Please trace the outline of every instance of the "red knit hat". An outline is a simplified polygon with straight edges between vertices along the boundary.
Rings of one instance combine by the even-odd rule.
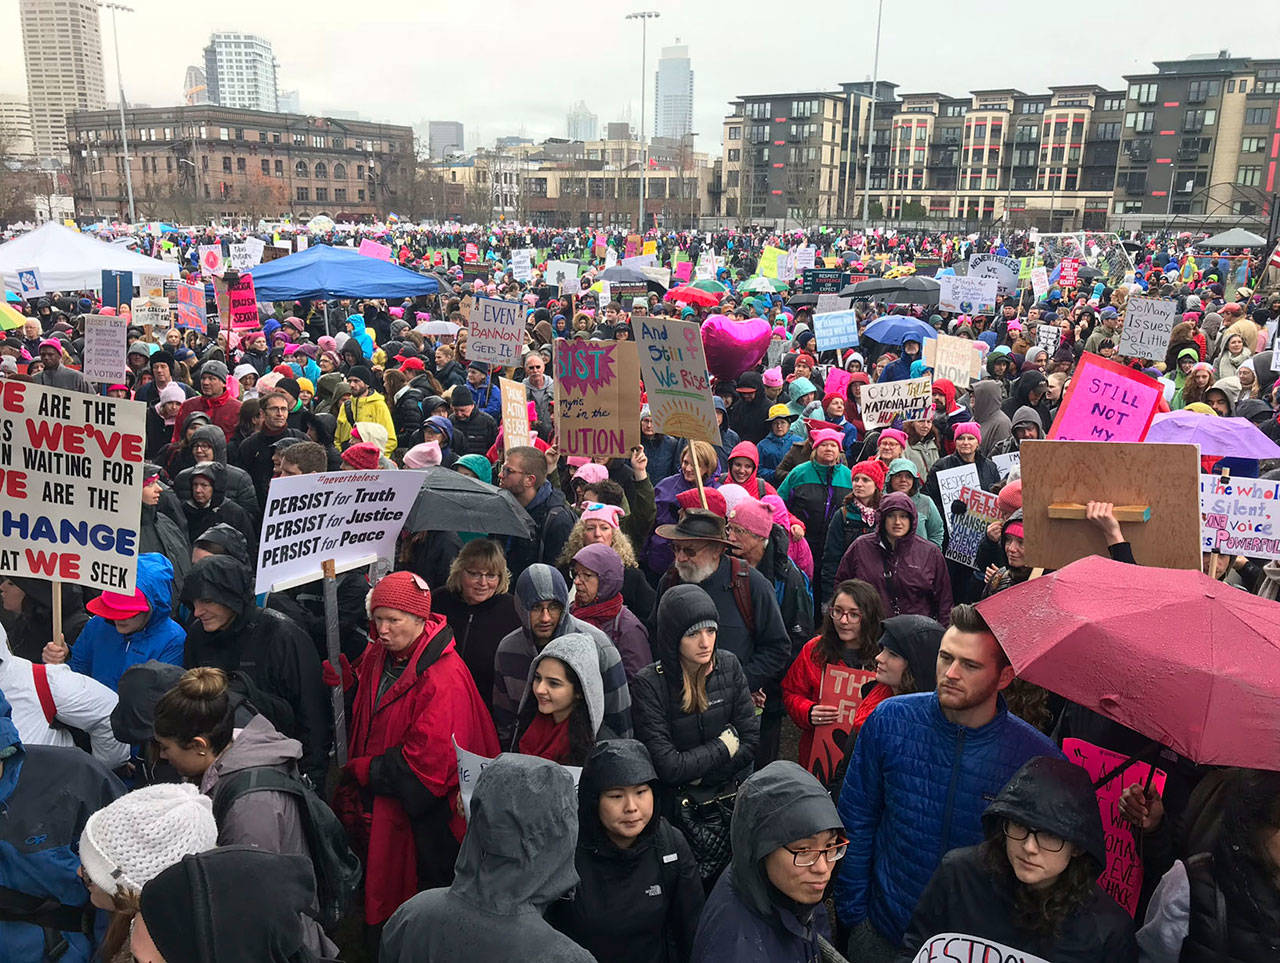
[[[1022,481],[1020,478],[1003,486],[997,497],[997,508],[1002,518],[1008,518],[1015,511],[1023,507]]]
[[[380,447],[372,443],[365,442],[352,445],[342,452],[341,460],[355,469],[366,470],[373,470],[378,468],[381,451]]]
[[[728,509],[724,495],[714,488],[704,488],[708,509],[715,514],[722,518],[726,517]],[[702,508],[702,503],[697,486],[675,496],[681,509]]]
[[[872,478],[876,483],[877,488],[883,488],[887,469],[884,463],[877,459],[868,459],[855,464],[851,469],[851,476],[862,474]]]
[[[420,576],[408,571],[396,571],[381,578],[367,596],[366,607],[370,616],[379,606],[400,610],[427,620],[432,614],[430,589]]]

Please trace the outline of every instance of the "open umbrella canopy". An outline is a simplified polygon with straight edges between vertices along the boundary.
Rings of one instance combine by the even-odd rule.
[[[429,531],[453,531],[511,535],[524,538],[534,538],[536,527],[527,511],[505,490],[440,466],[434,466],[421,471],[424,482],[405,523],[405,530],[410,532]]]
[[[840,296],[879,300],[891,303],[931,305],[937,303],[939,294],[939,283],[934,279],[921,276],[910,276],[901,278],[873,278],[845,286],[839,293]]]
[[[1276,708],[1280,693],[1280,605],[1216,581],[1198,571],[1133,566],[1091,555],[1048,575],[1008,588],[977,605],[1020,677],[1133,729],[1201,764],[1280,770],[1280,726],[1276,726]]]
[[[25,322],[28,319],[20,313],[6,302],[0,304],[0,330],[11,330],[22,326]]]
[[[648,282],[649,278],[638,270],[629,267],[625,267],[615,266],[604,270],[597,276],[601,279],[613,282]]]
[[[435,277],[415,272],[388,261],[362,255],[353,249],[316,245],[296,254],[254,266],[247,272],[253,279],[257,299],[264,302],[314,298],[372,297],[399,298],[438,293],[442,283]]]
[[[728,286],[718,281],[707,279],[703,279],[692,282],[689,286],[707,292],[715,294],[726,294],[729,290]]]
[[[1223,418],[1184,410],[1156,414],[1145,441],[1164,443],[1198,443],[1203,455],[1261,460],[1265,459],[1280,458],[1280,447],[1247,419],[1234,417]]]
[[[1197,243],[1195,247],[1212,250],[1251,248],[1263,247],[1267,242],[1265,238],[1245,229],[1236,227],[1212,236]]]
[[[803,293],[793,297],[787,302],[787,306],[792,308],[816,306],[819,296],[817,293]]]
[[[688,286],[671,289],[666,295],[666,299],[706,307],[713,306],[719,303],[721,296]]]
[[[738,287],[742,291],[765,293],[772,293],[785,291],[789,289],[789,283],[775,278],[755,276]]]
[[[870,324],[862,335],[883,345],[901,345],[907,339],[921,341],[937,337],[937,331],[928,324],[918,319],[900,315],[889,315],[880,318]]]

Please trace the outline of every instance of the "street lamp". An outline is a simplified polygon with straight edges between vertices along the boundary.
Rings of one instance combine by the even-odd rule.
[[[874,139],[874,126],[877,96],[878,74],[878,66],[883,8],[883,0],[879,0],[876,27],[876,32],[873,63],[873,74],[867,136],[867,153],[864,179],[863,202],[863,211],[862,216],[865,231],[869,221],[869,188],[872,160],[872,147]]]
[[[641,154],[642,164],[639,195],[639,230],[643,235],[645,227],[645,194],[648,159],[647,144],[645,140],[645,115],[647,40],[647,19],[657,19],[660,15],[658,11],[640,11],[624,15],[626,20],[640,19],[642,27],[641,92],[641,114],[639,135],[642,149]]]
[[[136,220],[131,173],[131,168],[125,118],[125,97],[123,88],[116,16],[117,11],[129,13],[134,12],[133,8],[114,2],[100,3],[103,8],[110,10],[112,17],[113,39],[117,72],[121,133],[129,210],[130,224]]]

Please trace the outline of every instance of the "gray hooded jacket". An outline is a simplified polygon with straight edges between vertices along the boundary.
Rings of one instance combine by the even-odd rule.
[[[524,728],[538,710],[532,693],[533,675],[539,664],[546,658],[556,658],[568,666],[579,680],[593,733],[598,734],[603,723],[604,694],[595,642],[584,634],[573,632],[554,639],[546,645],[531,663],[527,685],[519,707],[520,730]],[[513,740],[512,752],[518,752],[518,735]]]

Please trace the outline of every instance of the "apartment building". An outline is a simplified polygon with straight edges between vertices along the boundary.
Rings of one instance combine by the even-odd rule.
[[[66,139],[66,116],[70,111],[100,109],[106,106],[101,35],[98,5],[92,0],[20,0],[19,9],[32,132],[35,152],[40,159],[65,159]]]
[[[271,43],[263,38],[241,32],[214,32],[204,50],[204,67],[206,78],[208,101],[225,107],[249,109],[273,112],[278,111],[277,64]]]

